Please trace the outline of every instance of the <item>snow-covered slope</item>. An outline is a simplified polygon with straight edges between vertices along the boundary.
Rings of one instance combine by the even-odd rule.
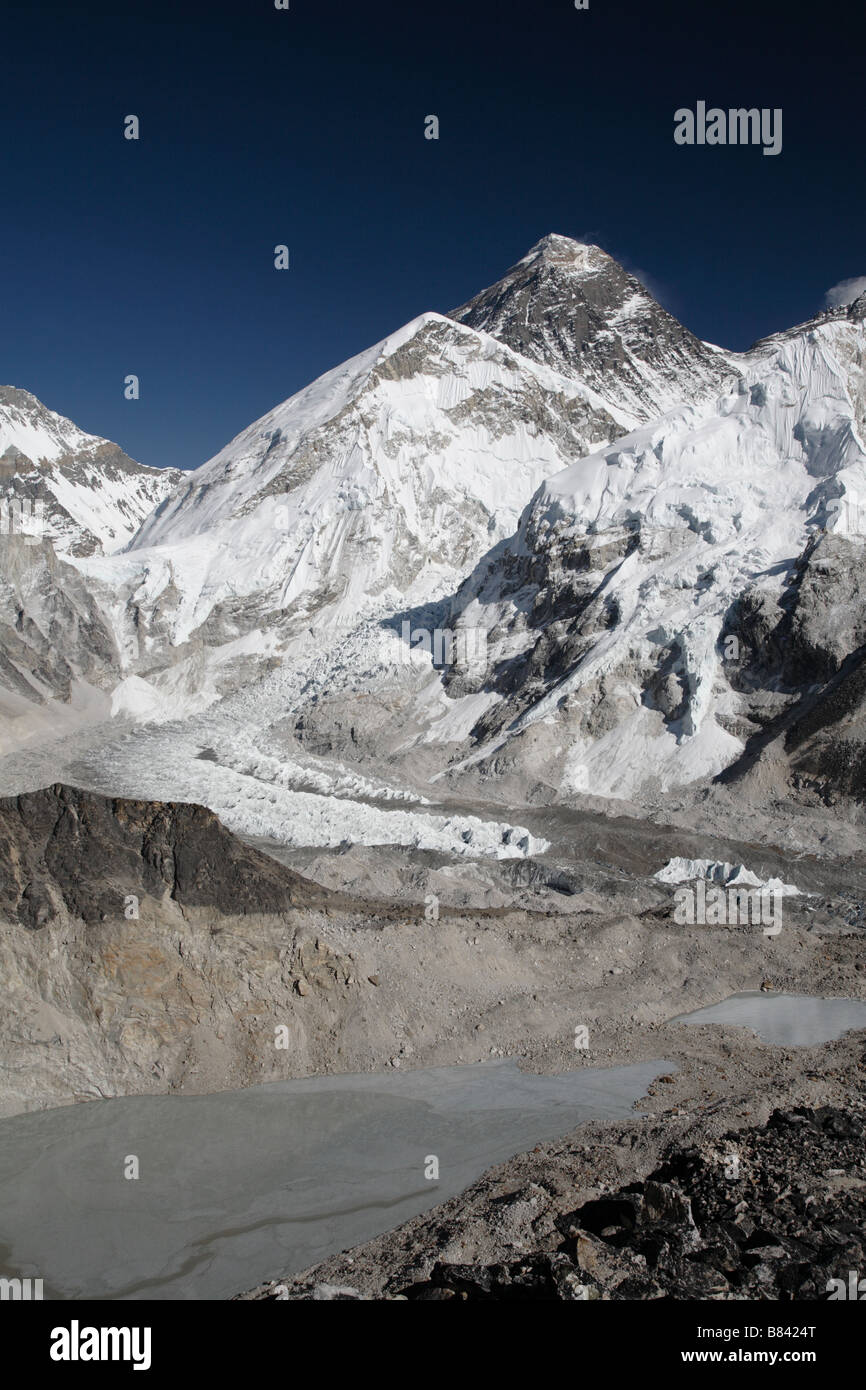
[[[58,554],[84,555],[117,551],[130,540],[146,517],[184,476],[179,470],[150,468],[136,463],[110,441],[84,433],[71,421],[47,409],[35,396],[16,387],[0,387],[0,501],[3,505],[4,530],[46,537]]]
[[[512,533],[528,497],[543,480],[600,443],[623,433],[624,420],[590,390],[518,355],[497,340],[429,313],[324,377],[255,423],[198,470],[146,521],[124,556],[90,560],[81,567],[96,581],[125,593],[118,615],[123,647],[137,659],[158,607],[162,633],[176,646],[198,636],[210,642],[229,640],[262,624],[284,630],[301,622],[340,623],[372,611],[390,611],[452,591],[488,547]]]

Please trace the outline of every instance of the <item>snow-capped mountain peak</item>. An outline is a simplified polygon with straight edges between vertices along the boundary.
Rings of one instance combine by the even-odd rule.
[[[129,541],[147,515],[183,476],[178,470],[149,468],[134,461],[110,440],[88,434],[68,419],[52,411],[27,390],[3,385],[0,389],[0,501],[24,518],[21,529],[50,540],[57,553],[79,555],[109,553],[122,547]]]
[[[51,463],[62,457],[108,442],[88,435],[70,420],[46,408],[32,393],[18,387],[0,386],[0,460],[11,452],[22,455],[34,463]]]
[[[565,268],[573,274],[588,275],[599,273],[611,262],[612,258],[595,244],[582,242],[556,233],[551,233],[540,239],[516,265],[523,266],[536,265],[540,262],[552,266],[557,265]]]
[[[709,347],[682,328],[637,281],[599,248],[550,235],[454,318],[425,313],[265,414],[163,498],[122,553],[77,555],[71,565],[9,549],[9,581],[0,591],[0,693],[13,713],[8,745],[41,736],[55,713],[30,708],[50,696],[66,707],[79,691],[91,717],[141,723],[137,763],[121,739],[98,766],[127,769],[126,794],[197,795],[256,834],[292,820],[291,839],[308,834],[309,787],[346,786],[378,801],[389,785],[437,795],[437,778],[471,798],[491,782],[539,801],[583,794],[641,799],[733,770],[769,719],[866,646],[866,607],[858,591],[866,513],[866,300],[833,310],[735,356]],[[473,659],[440,662],[431,655],[442,630],[472,638]],[[52,463],[31,463],[28,478],[67,467],[64,453]],[[398,836],[415,834],[410,814]]]

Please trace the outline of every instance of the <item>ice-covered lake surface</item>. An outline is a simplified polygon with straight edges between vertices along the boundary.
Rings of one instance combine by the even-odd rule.
[[[94,1102],[12,1117],[0,1122],[0,1276],[43,1278],[45,1299],[222,1299],[270,1278],[298,1270],[394,1227],[466,1188],[487,1168],[543,1140],[563,1135],[585,1120],[626,1117],[654,1078],[672,1068],[662,1060],[612,1068],[583,1068],[553,1077],[527,1073],[510,1060],[384,1075],[348,1075],[306,1079],[199,1097],[136,1097]],[[428,1178],[433,1158],[438,1159],[439,1180]],[[123,1176],[137,1158],[139,1178]]]
[[[837,1039],[849,1030],[866,1028],[866,1002],[847,998],[828,998],[759,992],[755,991],[735,994],[718,1003],[675,1018],[672,1022],[691,1024],[722,1024],[749,1027],[768,1043],[785,1046],[811,1046]]]

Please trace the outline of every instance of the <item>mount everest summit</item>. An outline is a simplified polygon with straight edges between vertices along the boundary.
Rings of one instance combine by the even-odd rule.
[[[724,370],[718,350],[698,340],[655,301],[642,284],[597,247],[552,234],[541,241],[496,284],[453,312],[451,317],[495,337],[533,361],[540,362],[594,389],[634,425],[657,417],[687,397],[694,400],[717,388]]]
[[[48,503],[44,536],[0,536],[0,788],[16,792],[63,778],[99,792],[206,803],[233,829],[291,845],[392,844],[508,858],[539,849],[513,808],[601,797],[609,804],[656,805],[663,796],[712,788],[715,796],[746,778],[754,795],[861,799],[866,780],[862,704],[866,608],[861,577],[866,502],[866,295],[735,355],[696,339],[600,249],[550,235],[493,286],[447,316],[428,312],[270,411],[191,474],[142,469],[104,441],[92,441],[22,391],[0,391],[0,496],[40,495]],[[472,661],[433,662],[430,633],[471,634]]]

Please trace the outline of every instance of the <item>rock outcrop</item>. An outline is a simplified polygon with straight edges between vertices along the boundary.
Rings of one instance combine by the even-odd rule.
[[[33,931],[69,916],[91,925],[121,916],[126,897],[172,902],[183,908],[207,908],[225,916],[278,913],[302,906],[323,906],[332,895],[230,835],[212,812],[200,806],[110,799],[59,784],[42,791],[0,801],[0,915]]]

